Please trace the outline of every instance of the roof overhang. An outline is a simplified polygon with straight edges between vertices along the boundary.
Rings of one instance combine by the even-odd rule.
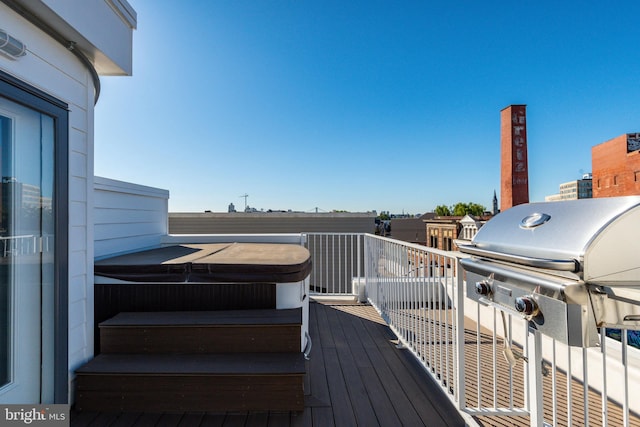
[[[52,30],[68,42],[68,47],[81,50],[89,60],[100,75],[132,75],[132,44],[133,32],[137,25],[137,15],[135,11],[126,0],[83,0],[79,1],[59,0],[1,0],[7,4],[22,9],[21,13],[32,21],[39,21],[44,24],[39,27],[44,31]]]

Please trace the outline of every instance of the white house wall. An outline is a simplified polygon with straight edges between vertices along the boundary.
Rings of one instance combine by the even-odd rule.
[[[0,19],[2,29],[27,45],[27,54],[15,60],[0,55],[0,69],[18,79],[35,87],[68,104],[69,110],[69,286],[68,362],[70,389],[72,390],[73,370],[93,356],[93,264],[94,258],[93,205],[93,168],[94,96],[95,92],[90,72],[70,51],[4,4],[0,2]],[[95,7],[91,22],[103,19],[108,23],[116,12],[110,7],[103,8],[99,3],[108,4],[111,0],[91,0],[91,7]],[[72,5],[83,5],[85,0],[76,2],[51,0],[46,2],[50,8],[59,8],[63,4],[73,9]],[[123,56],[130,56],[131,42],[118,37],[117,42],[124,51]],[[22,3],[42,10],[43,6],[39,1],[26,0]],[[85,12],[89,6],[82,8]]]
[[[100,258],[111,255],[160,246],[162,238],[168,234],[168,207],[169,191],[100,177],[95,177],[94,205],[95,241],[95,257]]]
[[[3,17],[4,30],[27,45],[27,55],[14,61],[2,57],[0,64],[3,71],[50,94],[68,104],[70,111],[69,147],[70,169],[69,195],[70,201],[69,236],[69,362],[70,379],[74,369],[91,356],[93,348],[92,327],[92,300],[88,288],[90,278],[87,274],[93,267],[92,251],[93,245],[88,224],[88,190],[93,172],[92,160],[93,104],[93,86],[88,72],[73,55],[0,2],[0,12]]]

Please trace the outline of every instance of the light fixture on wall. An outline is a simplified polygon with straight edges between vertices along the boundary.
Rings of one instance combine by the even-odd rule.
[[[22,56],[26,55],[26,46],[24,43],[8,34],[5,30],[0,29],[0,53],[5,55],[12,59],[17,59]]]

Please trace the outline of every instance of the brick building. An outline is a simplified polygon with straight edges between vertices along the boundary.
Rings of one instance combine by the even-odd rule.
[[[462,228],[460,221],[463,218],[459,216],[446,216],[442,217],[436,217],[425,221],[426,225],[426,229],[427,247],[435,248],[447,251],[457,251],[458,249],[454,242],[457,239]]]
[[[426,246],[429,247],[447,251],[459,251],[458,242],[468,244],[473,238],[478,231],[492,216],[488,215],[478,217],[468,214],[463,217],[459,216],[437,216],[424,220],[426,227]]]
[[[631,195],[640,195],[640,132],[622,135],[598,145],[592,147],[592,173],[593,197],[609,197]]]
[[[501,110],[501,181],[500,210],[504,211],[513,206],[529,202],[527,144],[526,113],[526,105],[512,105]]]

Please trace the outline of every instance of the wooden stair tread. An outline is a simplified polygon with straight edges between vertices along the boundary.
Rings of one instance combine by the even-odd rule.
[[[272,309],[240,310],[208,311],[180,311],[158,312],[123,312],[99,324],[100,328],[121,327],[164,327],[215,326],[252,325],[284,325],[288,324],[297,325],[302,324],[302,308],[276,310]]]
[[[100,354],[83,366],[76,370],[77,375],[107,375],[111,374],[134,375],[279,375],[304,375],[305,371],[304,357],[302,353],[239,353],[230,354],[216,353],[214,354]]]

